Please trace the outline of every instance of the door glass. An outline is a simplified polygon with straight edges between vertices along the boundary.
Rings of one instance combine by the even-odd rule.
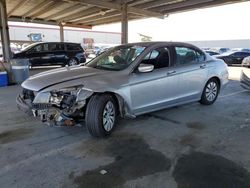
[[[202,53],[196,50],[190,48],[184,47],[175,47],[176,55],[176,63],[180,65],[183,65],[193,63],[199,63],[204,61],[205,59],[205,55]]]
[[[42,50],[42,45],[41,44],[34,46],[31,50],[31,52],[41,52]]]
[[[76,51],[81,50],[81,49],[80,45],[76,44],[67,44],[66,47],[67,45],[67,50],[72,51]]]
[[[51,52],[56,51],[63,51],[64,49],[64,45],[62,44],[53,43],[49,44],[49,51],[53,51]]]
[[[45,52],[49,51],[49,44],[47,43],[48,44],[43,44],[43,48],[42,51]]]
[[[146,64],[150,64],[154,65],[154,69],[165,68],[165,67],[169,67],[170,63],[170,58],[169,51],[167,47],[163,47],[153,50],[145,56],[141,63]]]

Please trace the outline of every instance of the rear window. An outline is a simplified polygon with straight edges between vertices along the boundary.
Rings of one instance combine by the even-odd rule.
[[[78,44],[66,44],[67,50],[72,51],[82,51],[82,49],[80,45]]]

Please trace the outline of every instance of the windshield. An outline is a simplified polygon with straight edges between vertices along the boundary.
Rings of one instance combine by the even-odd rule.
[[[133,46],[120,46],[113,48],[110,49],[88,63],[88,64],[85,66],[99,69],[110,70],[119,71],[124,69],[128,67],[143,51],[145,48],[146,47],[131,45]]]

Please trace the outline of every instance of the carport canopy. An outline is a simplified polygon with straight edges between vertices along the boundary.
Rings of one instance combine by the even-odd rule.
[[[0,26],[4,60],[7,62],[10,60],[10,44],[8,28],[8,21],[28,22],[45,24],[56,25],[60,26],[61,41],[63,41],[63,26],[86,28],[90,29],[94,26],[112,23],[121,22],[122,37],[121,42],[126,44],[128,40],[128,20],[134,20],[152,17],[154,17],[162,19],[172,13],[221,5],[224,4],[241,2],[245,0],[167,0],[14,0],[0,0],[0,17],[1,15]]]

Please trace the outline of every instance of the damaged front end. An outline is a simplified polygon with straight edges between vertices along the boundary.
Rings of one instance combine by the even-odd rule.
[[[71,126],[75,124],[75,120],[78,119],[84,118],[84,112],[86,101],[93,93],[92,91],[86,89],[81,86],[74,86],[76,87],[64,88],[57,91],[50,91],[42,92],[44,91],[37,92],[26,89],[23,89],[22,93],[17,97],[17,104],[18,108],[27,113],[36,117],[40,117],[41,121],[46,123],[50,125],[61,126],[66,125]]]

